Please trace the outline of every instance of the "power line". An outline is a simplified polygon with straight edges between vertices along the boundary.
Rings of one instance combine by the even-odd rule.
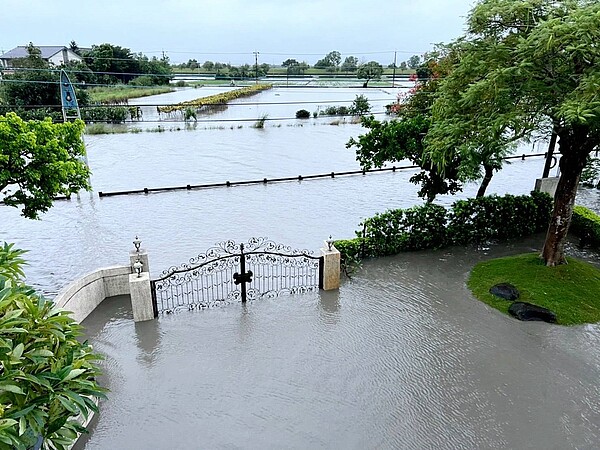
[[[275,105],[292,105],[315,104],[349,103],[355,102],[355,99],[350,99],[348,100],[334,100],[312,101],[273,102],[250,102],[228,103],[216,103],[204,105],[198,105],[201,106],[252,106]],[[178,104],[146,104],[134,105],[112,104],[92,104],[90,105],[80,106],[80,109],[89,109],[107,107],[162,107],[175,106]],[[44,105],[40,104],[34,105],[6,105],[0,104],[0,107],[26,108],[61,108],[61,104],[52,104]],[[368,99],[369,102],[390,101],[392,100],[388,98],[383,99]]]
[[[172,124],[184,124],[205,123],[221,123],[225,122],[229,123],[242,122],[249,122],[264,121],[268,122],[273,121],[300,120],[305,120],[294,117],[277,117],[269,118],[271,117],[263,118],[258,117],[256,118],[245,118],[223,119],[198,119],[194,121],[174,120],[126,120],[114,125],[127,124],[142,124],[142,123],[171,125]],[[324,115],[320,115],[319,118],[337,120],[335,119],[343,120],[341,119],[360,117],[362,116],[354,116],[348,115],[344,116]],[[101,123],[114,124],[114,121],[108,120],[90,120],[89,123]],[[386,112],[373,112],[366,115],[382,115],[387,114]]]

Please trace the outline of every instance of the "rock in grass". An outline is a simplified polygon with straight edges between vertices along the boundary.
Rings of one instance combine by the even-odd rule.
[[[508,309],[509,314],[518,319],[524,321],[542,321],[550,323],[556,323],[557,321],[556,314],[551,310],[539,306],[524,302],[514,302]]]
[[[489,291],[492,294],[498,297],[511,301],[513,301],[519,298],[520,294],[517,288],[511,284],[507,283],[500,283],[491,287]]]

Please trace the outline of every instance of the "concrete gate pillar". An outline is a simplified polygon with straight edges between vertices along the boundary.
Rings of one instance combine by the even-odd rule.
[[[133,273],[129,275],[130,296],[131,300],[133,314],[135,322],[150,320],[154,320],[154,312],[149,274],[148,272],[143,272],[139,274]]]
[[[134,241],[135,250],[130,251],[130,261],[132,272],[129,276],[130,298],[131,298],[132,310],[135,322],[150,320],[154,319],[154,311],[152,299],[152,294],[150,282],[149,265],[149,260],[147,251],[141,248],[141,242],[137,237]]]
[[[323,258],[323,283],[322,290],[332,290],[339,289],[340,285],[340,265],[341,257],[340,253],[330,241],[325,241],[324,246],[321,250],[321,254]]]

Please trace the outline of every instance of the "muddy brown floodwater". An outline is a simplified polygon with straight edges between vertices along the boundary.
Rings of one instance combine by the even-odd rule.
[[[101,404],[101,413],[89,439],[78,447],[88,449],[170,449],[174,448],[249,449],[353,449],[496,448],[575,449],[594,448],[600,440],[600,326],[594,325],[567,327],[538,323],[523,323],[502,314],[473,299],[464,283],[472,265],[486,258],[534,250],[540,246],[544,236],[484,250],[456,248],[441,251],[408,253],[366,262],[351,281],[347,279],[338,293],[322,293],[262,300],[196,312],[183,312],[135,325],[123,299],[113,298],[84,322],[96,350],[108,355],[103,364],[110,400]]]

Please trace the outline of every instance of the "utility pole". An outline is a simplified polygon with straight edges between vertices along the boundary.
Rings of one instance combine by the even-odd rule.
[[[255,84],[259,83],[258,82],[258,58],[259,52],[257,51],[253,52],[253,53],[255,57]]]
[[[396,65],[396,56],[397,52],[395,50],[394,55],[393,71],[392,86],[393,87],[395,87],[395,83]]]

